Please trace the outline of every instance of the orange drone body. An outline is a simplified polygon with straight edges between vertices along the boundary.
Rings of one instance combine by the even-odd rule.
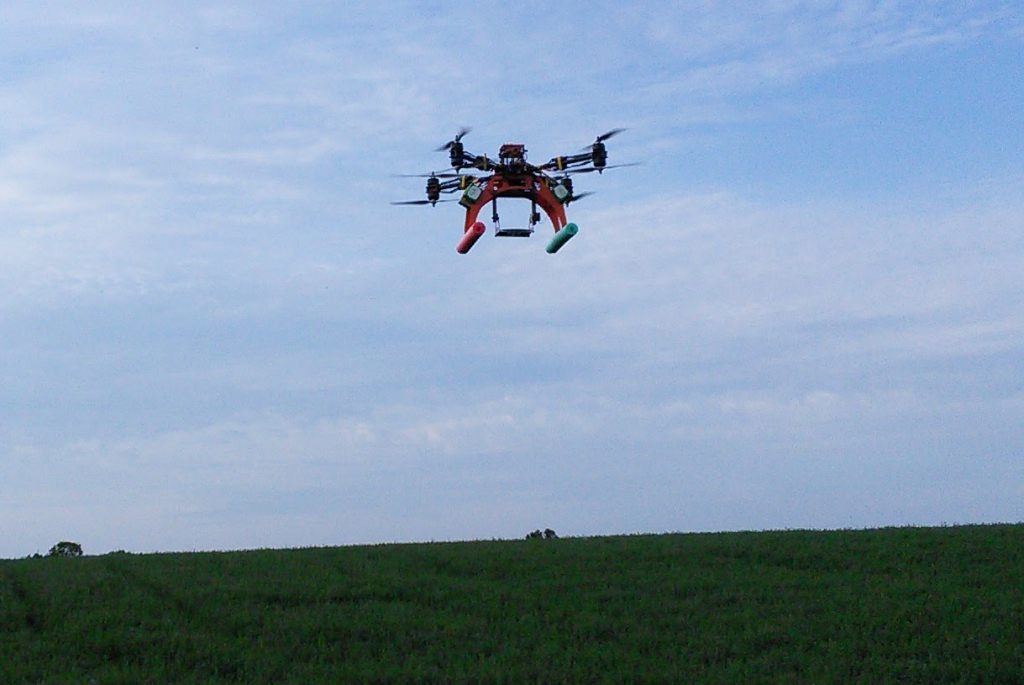
[[[500,173],[495,173],[483,185],[480,197],[466,209],[465,230],[475,222],[484,205],[499,197],[532,199],[547,214],[556,232],[566,225],[567,221],[564,205],[555,198],[546,179],[539,179],[531,175],[514,178],[510,178]]]

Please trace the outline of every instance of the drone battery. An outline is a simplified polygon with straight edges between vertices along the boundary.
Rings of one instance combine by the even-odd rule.
[[[479,185],[470,185],[464,192],[459,202],[463,206],[467,208],[471,206],[480,198],[482,191]]]

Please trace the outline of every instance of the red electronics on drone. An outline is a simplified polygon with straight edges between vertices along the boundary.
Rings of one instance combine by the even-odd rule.
[[[453,172],[423,174],[412,177],[426,177],[426,199],[391,203],[397,205],[434,205],[438,202],[455,201],[455,198],[441,199],[441,194],[462,192],[458,201],[466,210],[464,233],[456,248],[461,255],[467,253],[487,229],[476,217],[488,202],[492,205],[492,219],[496,237],[529,237],[541,219],[538,206],[547,214],[555,232],[545,250],[553,255],[579,231],[576,223],[567,223],[565,208],[570,202],[586,197],[590,192],[574,194],[572,175],[631,165],[633,164],[608,165],[604,141],[626,129],[614,129],[597,137],[595,142],[577,154],[555,157],[538,167],[526,162],[526,150],[523,144],[505,144],[500,147],[497,162],[484,155],[476,155],[465,151],[461,138],[471,130],[463,127],[453,139],[436,150],[448,151]],[[530,199],[531,203],[529,225],[525,228],[501,228],[497,208],[498,197]],[[465,167],[491,173],[485,177],[460,173]]]

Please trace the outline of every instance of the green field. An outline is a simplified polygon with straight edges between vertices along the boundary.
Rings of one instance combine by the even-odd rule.
[[[421,544],[213,553],[96,556],[0,561],[0,683],[428,683],[689,682],[700,683],[1024,683],[1024,524],[854,531],[687,534],[544,540]]]

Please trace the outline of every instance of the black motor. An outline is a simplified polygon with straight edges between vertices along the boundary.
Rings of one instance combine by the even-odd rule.
[[[451,165],[452,167],[457,169],[462,167],[464,163],[464,147],[462,143],[454,140],[450,145],[449,150]]]
[[[426,184],[426,191],[427,199],[431,202],[435,202],[439,199],[441,188],[439,179],[435,176],[430,176]]]

